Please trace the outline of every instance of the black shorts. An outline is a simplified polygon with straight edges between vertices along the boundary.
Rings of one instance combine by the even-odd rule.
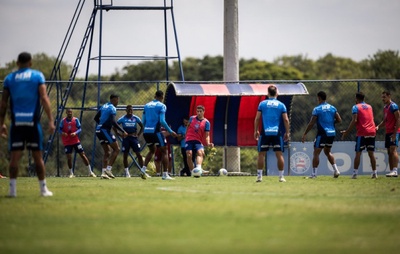
[[[358,152],[360,152],[364,150],[365,149],[368,151],[374,151],[375,149],[375,137],[373,136],[367,136],[369,137],[363,136],[357,136],[356,139],[355,151]]]
[[[10,129],[9,149],[10,151],[19,150],[24,150],[26,144],[26,148],[30,150],[38,150],[43,151],[43,132],[40,123],[36,123],[32,126],[18,126],[12,125]]]
[[[140,144],[138,138],[133,136],[127,136],[127,137],[123,139],[122,144],[122,152],[127,153],[129,153],[130,147],[136,153],[140,152]]]
[[[165,136],[161,133],[163,132],[160,132],[156,133],[144,133],[143,136],[147,144],[147,146],[157,145],[158,146],[166,146],[166,141]]]
[[[328,136],[324,134],[317,134],[317,135],[314,142],[314,147],[317,148],[332,147],[333,142],[335,138],[335,136]]]
[[[64,148],[65,154],[71,154],[74,149],[77,153],[81,153],[84,152],[83,148],[80,142],[72,145],[66,145]]]
[[[111,130],[103,129],[98,129],[100,130],[96,130],[96,135],[99,140],[101,144],[111,144],[117,141],[115,135],[111,133]]]
[[[273,151],[280,151],[284,152],[284,144],[283,139],[281,135],[269,136],[262,135],[259,137],[258,144],[258,152],[264,151],[268,151],[269,149],[269,147],[273,147]]]
[[[396,146],[397,148],[398,144],[399,138],[400,133],[397,133],[396,138],[395,140],[391,140],[391,135],[394,133],[387,133],[385,136],[385,148],[390,148],[390,146]]]

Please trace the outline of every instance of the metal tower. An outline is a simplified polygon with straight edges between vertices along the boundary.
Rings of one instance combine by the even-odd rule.
[[[56,130],[49,138],[43,156],[45,162],[46,162],[55,138],[57,143],[57,150],[59,146],[58,127],[60,122],[63,117],[64,110],[71,92],[71,89],[74,84],[75,79],[86,49],[87,58],[85,76],[85,81],[82,88],[83,92],[80,117],[79,118],[82,122],[82,115],[85,105],[86,87],[89,76],[89,69],[93,61],[97,61],[97,73],[98,81],[101,81],[102,65],[102,61],[119,60],[160,60],[165,62],[166,75],[165,80],[169,81],[169,60],[178,60],[180,71],[180,77],[183,82],[184,78],[182,67],[173,8],[173,0],[155,0],[145,2],[162,2],[163,4],[156,6],[155,5],[149,6],[119,5],[112,0],[93,0],[93,8],[79,49],[65,88],[61,88],[60,84],[61,78],[61,65],[80,17],[85,6],[85,0],[79,0],[66,34],[52,71],[50,79],[48,81],[48,94],[53,88],[57,89],[57,103]],[[125,55],[103,55],[103,14],[111,11],[146,11],[161,12],[163,16],[163,24],[164,32],[163,37],[165,48],[165,55],[161,56]],[[169,37],[168,28],[168,21],[172,22],[173,34],[176,50],[176,55],[170,55],[168,41]],[[98,96],[97,100],[99,105],[100,99],[100,89],[101,83],[99,82]],[[97,48],[97,56],[93,49],[96,43],[98,43]],[[97,41],[95,39],[95,31],[99,36]],[[139,26],[142,24],[129,24],[135,26]]]

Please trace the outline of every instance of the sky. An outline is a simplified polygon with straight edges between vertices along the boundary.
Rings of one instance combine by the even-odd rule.
[[[238,0],[239,44],[239,57],[246,59],[254,58],[271,62],[278,57],[302,55],[309,59],[316,60],[330,53],[338,57],[344,57],[359,61],[371,57],[380,50],[389,50],[400,51],[400,0]],[[0,0],[0,67],[14,60],[20,52],[27,51],[33,54],[42,53],[56,57],[59,53],[79,0]],[[102,56],[165,56],[163,13],[159,11],[116,11],[102,12]],[[224,0],[173,0],[173,9],[180,55],[182,60],[188,57],[202,58],[207,55],[212,56],[223,55],[223,20]],[[80,48],[93,7],[94,0],[87,0],[85,4],[65,53],[63,61],[73,65]],[[108,75],[122,69],[124,65],[137,63],[137,60],[102,60],[102,74]],[[163,0],[103,0],[103,4],[113,2],[114,6],[141,6],[148,5],[157,6],[163,4]],[[176,44],[170,15],[168,15],[168,50],[170,56],[177,56]],[[91,55],[99,56],[99,32],[100,14],[96,18],[97,25],[95,29]],[[88,47],[87,46],[77,76],[84,76],[86,68]],[[97,73],[98,61],[90,61],[90,73]]]

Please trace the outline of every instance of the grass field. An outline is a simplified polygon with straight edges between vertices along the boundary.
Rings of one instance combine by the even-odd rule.
[[[285,183],[278,183],[278,177],[264,177],[263,183],[255,183],[255,177],[203,177],[199,179],[179,177],[174,181],[162,181],[160,177],[143,180],[137,177],[105,180],[82,177],[72,178],[47,178],[48,186],[55,196],[48,198],[40,198],[37,178],[22,177],[18,179],[18,198],[4,198],[8,191],[8,179],[0,179],[0,226],[0,250],[2,254],[17,253],[224,253],[398,253],[400,246],[400,179],[381,177],[375,180],[363,175],[355,181],[346,176],[335,179],[329,176],[321,176],[315,180],[296,176],[288,176]]]

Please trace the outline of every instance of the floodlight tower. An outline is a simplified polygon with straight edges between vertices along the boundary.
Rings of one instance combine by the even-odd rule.
[[[112,60],[116,61],[121,60],[137,60],[141,61],[148,60],[159,60],[165,62],[166,81],[170,80],[169,71],[169,60],[178,60],[180,71],[180,79],[184,82],[184,77],[180,54],[173,8],[173,0],[157,0],[164,3],[159,5],[148,5],[144,6],[130,5],[119,5],[112,0],[93,0],[94,6],[72,69],[69,75],[68,81],[63,88],[60,86],[61,76],[61,65],[66,52],[77,24],[85,5],[86,0],[79,0],[72,19],[63,42],[55,63],[48,84],[48,93],[50,93],[53,87],[57,88],[57,106],[56,127],[60,123],[66,105],[75,79],[86,50],[87,58],[85,76],[85,81],[89,80],[89,70],[93,61],[97,61],[97,80],[101,81],[102,69],[102,62]],[[163,24],[164,32],[163,36],[165,51],[164,56],[122,55],[104,55],[103,52],[103,14],[112,11],[136,11],[161,12],[163,16]],[[170,21],[172,25],[174,42],[175,42],[176,54],[170,56],[168,41],[169,43],[168,22]],[[45,163],[49,154],[55,137],[58,143],[57,127],[56,130],[50,137],[43,155]],[[80,119],[82,122],[82,115],[85,107],[86,89],[87,82],[84,82],[82,89],[82,102],[80,110]],[[100,99],[101,82],[98,81],[98,87],[97,102],[99,107]],[[93,49],[97,42],[98,53],[96,54]],[[95,39],[94,33],[98,32],[98,40]],[[145,3],[153,2],[157,2],[154,0]],[[135,24],[140,26],[141,24]]]

